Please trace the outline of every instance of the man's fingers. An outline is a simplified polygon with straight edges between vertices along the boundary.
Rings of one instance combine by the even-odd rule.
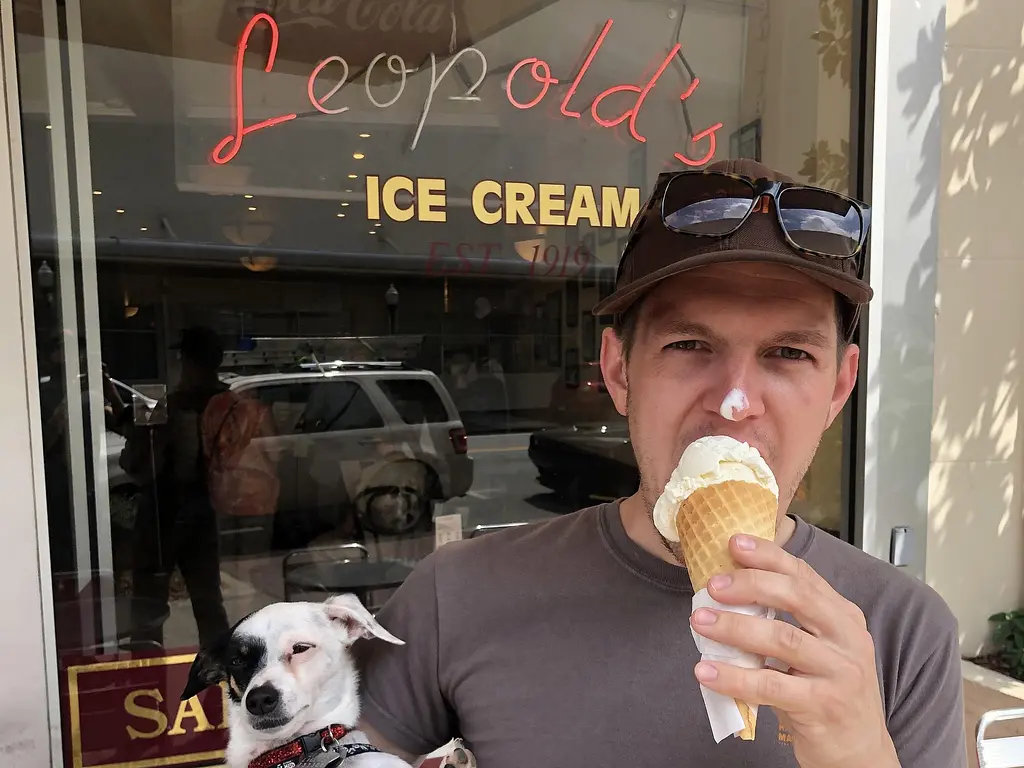
[[[775,542],[748,535],[738,534],[729,539],[730,553],[738,563],[746,567],[775,572],[799,578],[806,578],[818,581],[821,585],[829,586],[827,582],[804,561],[787,552]]]
[[[722,576],[714,577],[708,585],[709,594],[716,600],[727,605],[759,605],[790,613],[806,631],[816,636],[830,636],[828,628],[836,625],[837,609],[829,595],[818,589],[814,582],[771,571],[744,569]]]
[[[810,678],[786,674],[773,669],[746,669],[722,662],[701,661],[695,668],[695,677],[709,689],[750,704],[771,706],[788,713],[803,712],[812,700],[812,682]]]
[[[691,623],[696,632],[703,636],[728,646],[766,657],[775,657],[794,669],[807,674],[826,676],[841,662],[840,656],[833,647],[800,628],[783,621],[725,611],[700,608],[691,617]]]
[[[743,568],[789,576],[793,583],[788,590],[791,608],[757,601],[761,604],[789,611],[811,632],[823,626],[830,627],[840,634],[856,629],[866,629],[866,622],[863,614],[857,606],[839,595],[827,581],[803,560],[792,555],[773,542],[751,536],[737,535],[730,540],[730,551],[736,561]],[[808,614],[802,618],[792,609],[799,607]],[[723,602],[734,602],[714,595]]]

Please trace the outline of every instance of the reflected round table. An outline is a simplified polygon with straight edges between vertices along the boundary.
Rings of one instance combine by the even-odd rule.
[[[357,596],[363,604],[367,605],[369,592],[377,590],[398,588],[412,572],[412,567],[400,561],[394,560],[366,561],[357,561],[321,562],[297,566],[288,573],[285,585],[286,596],[295,590],[330,593],[334,594],[351,593]]]

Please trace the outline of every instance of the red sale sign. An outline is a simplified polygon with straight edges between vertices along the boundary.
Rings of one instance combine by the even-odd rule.
[[[194,657],[193,652],[158,657],[79,661],[66,666],[62,681],[68,727],[65,731],[67,764],[75,768],[155,768],[159,766],[206,766],[222,762],[227,739],[226,706],[226,688],[212,688],[186,701],[179,701]]]

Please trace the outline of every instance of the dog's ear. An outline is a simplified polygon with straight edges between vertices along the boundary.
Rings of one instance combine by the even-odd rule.
[[[226,632],[209,647],[201,648],[193,661],[185,687],[180,697],[181,701],[187,700],[211,686],[227,679],[225,656],[231,632]]]
[[[372,615],[352,593],[330,597],[324,604],[324,609],[329,619],[346,633],[345,645],[350,645],[358,639],[376,637],[396,645],[404,645],[404,641],[397,638],[380,625]]]

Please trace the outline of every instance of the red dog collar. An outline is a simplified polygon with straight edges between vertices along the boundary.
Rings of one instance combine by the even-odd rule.
[[[326,752],[330,747],[343,738],[350,732],[348,728],[338,725],[332,725],[316,732],[299,737],[284,745],[275,748],[259,756],[249,763],[249,768],[284,768],[289,765],[296,765],[298,761],[310,754],[320,752]]]

